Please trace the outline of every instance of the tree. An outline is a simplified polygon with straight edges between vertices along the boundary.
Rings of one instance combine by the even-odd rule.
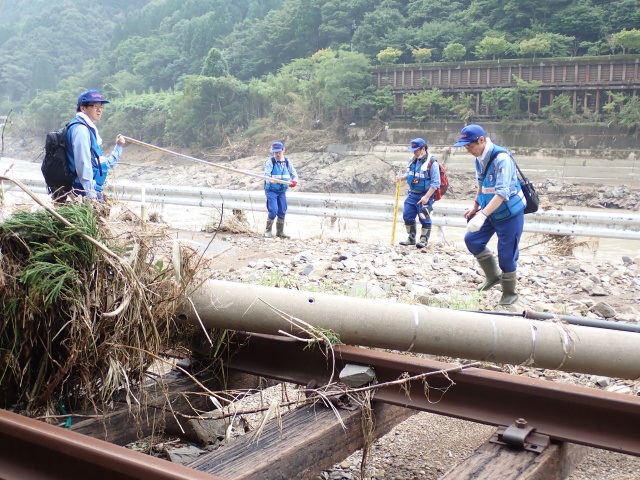
[[[530,55],[535,59],[537,55],[542,55],[549,54],[551,50],[551,42],[549,39],[539,36],[534,37],[534,38],[526,40],[522,40],[519,44],[519,50],[521,54],[525,56]]]
[[[640,130],[640,99],[637,95],[631,97],[622,92],[616,92],[608,91],[607,93],[610,99],[609,103],[603,106],[603,110],[609,113],[610,117],[620,125],[630,130]]]
[[[169,109],[175,94],[168,92],[130,94],[112,101],[110,108],[111,112],[100,129],[101,133],[106,137],[114,137],[119,132],[123,131],[134,138],[156,145],[163,145],[167,119],[169,115]]]
[[[75,111],[75,102],[78,93],[64,89],[55,91],[46,91],[38,93],[34,99],[28,104],[24,111],[26,117],[28,121],[38,135],[42,135],[46,132],[56,129],[62,126],[71,119]]]
[[[636,96],[629,98],[627,102],[623,105],[619,114],[618,124],[630,130],[640,130],[640,98]]]
[[[459,117],[462,122],[466,124],[470,122],[473,116],[477,113],[472,107],[475,97],[472,95],[468,95],[464,93],[459,94],[457,104],[452,107],[452,111]]]
[[[382,64],[392,64],[396,62],[398,58],[402,55],[402,51],[399,50],[392,47],[388,47],[385,49],[380,51],[376,56],[378,60]]]
[[[321,10],[322,21],[318,30],[320,38],[319,45],[330,46],[336,48],[340,45],[349,45],[355,32],[362,22],[365,13],[374,9],[377,3],[375,0],[350,0],[346,2],[343,0],[330,0],[322,5]]]
[[[455,100],[451,97],[446,97],[439,88],[434,88],[430,90],[426,90],[414,95],[406,95],[404,101],[404,111],[408,114],[416,121],[424,121],[432,115],[440,114],[445,115],[450,114],[456,106]]]
[[[447,45],[455,42],[462,43],[461,40],[467,38],[469,30],[474,28],[457,24],[448,20],[443,21],[433,21],[425,23],[417,29],[414,35],[415,37],[410,44],[425,45],[429,45],[433,50],[433,55],[435,59],[443,56],[443,52]]]
[[[613,34],[611,41],[612,46],[618,46],[622,48],[622,54],[626,53],[627,50],[632,51],[640,51],[640,30],[635,29],[629,30],[624,29],[617,33]]]
[[[231,135],[242,130],[248,126],[249,109],[247,108],[248,86],[230,76],[223,77],[187,76],[184,81],[184,91],[171,98],[168,123],[171,127],[166,129],[164,137],[166,143],[184,146],[194,144],[207,147],[220,145]]]
[[[399,26],[403,25],[404,18],[401,12],[397,9],[385,7],[381,4],[378,8],[365,14],[361,23],[355,31],[352,40],[354,50],[374,56],[376,53],[390,45],[387,37],[397,30]]]
[[[590,56],[595,56],[600,55],[607,51],[609,45],[607,41],[588,42],[584,41],[579,43],[579,49],[583,51],[585,55]]]
[[[550,54],[555,57],[565,57],[576,54],[573,50],[576,44],[576,37],[572,36],[567,36],[555,33],[545,32],[535,35],[544,40],[549,40],[551,43]],[[577,44],[579,47],[579,42]]]
[[[475,50],[475,55],[480,58],[485,58],[492,57],[494,60],[509,51],[511,45],[505,38],[505,36],[499,37],[495,37],[485,36]]]
[[[451,43],[446,46],[443,52],[446,59],[456,61],[462,59],[466,54],[466,47],[459,43]]]
[[[572,120],[576,118],[576,114],[573,110],[571,96],[566,92],[554,97],[552,104],[541,108],[541,113],[547,118],[554,123],[564,123]]]
[[[415,59],[416,59],[417,63],[425,63],[432,58],[432,49],[422,48],[415,48],[413,49],[412,50],[412,54]]]
[[[631,29],[640,25],[640,5],[637,0],[614,0],[610,2],[606,2],[602,7],[607,11],[608,25],[608,31],[613,32],[618,32],[624,29]]]
[[[205,60],[202,70],[201,75],[211,77],[222,77],[228,75],[229,73],[228,65],[222,54],[216,47],[210,49],[208,54]]]
[[[520,111],[520,96],[517,88],[491,88],[493,89],[484,90],[481,95],[483,105],[488,108],[488,113],[499,115],[505,119],[510,119],[517,118]]]
[[[594,41],[598,39],[605,25],[605,12],[601,7],[592,5],[590,0],[573,4],[559,11],[552,16],[549,22],[546,26],[547,30],[554,33],[570,36],[574,36],[581,41]]]
[[[340,121],[346,121],[351,118],[355,110],[366,103],[365,98],[367,89],[372,83],[372,78],[369,71],[370,63],[365,55],[358,52],[341,51],[328,55],[323,55],[314,67],[314,73],[309,86],[314,95],[318,99],[319,115],[315,117],[325,121],[331,121],[336,119]]]
[[[354,103],[359,117],[367,119],[372,118],[380,120],[385,120],[390,119],[393,115],[393,111],[395,104],[395,98],[389,85],[379,89],[372,85],[365,90],[363,95],[358,99]]]
[[[537,80],[533,80],[529,82],[521,79],[515,75],[512,76],[516,83],[516,88],[520,97],[527,101],[527,113],[530,113],[530,106],[532,102],[537,104],[539,91],[542,85],[542,81]]]
[[[458,1],[424,0],[411,0],[406,7],[407,15],[407,19],[411,26],[417,27],[424,23],[426,19],[449,19],[455,22],[461,19],[462,12],[464,11],[467,1],[462,2]]]

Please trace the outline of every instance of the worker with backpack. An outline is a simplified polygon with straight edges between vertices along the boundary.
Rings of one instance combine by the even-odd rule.
[[[276,237],[283,238],[290,238],[284,231],[285,216],[287,209],[287,204],[286,193],[289,187],[293,188],[297,185],[298,177],[297,173],[293,165],[289,159],[285,157],[285,148],[282,142],[277,141],[272,144],[271,149],[272,156],[265,161],[263,171],[265,177],[270,177],[274,180],[266,180],[265,184],[266,204],[268,212],[268,216],[264,236],[268,238],[272,238],[272,228],[275,220],[276,226]]]
[[[485,280],[478,286],[477,291],[485,291],[500,283],[502,288],[502,295],[498,305],[507,306],[517,304],[519,297],[516,290],[517,284],[517,262],[519,258],[519,245],[524,225],[524,215],[527,211],[527,200],[518,176],[518,167],[510,151],[503,147],[493,143],[481,125],[469,124],[462,128],[459,140],[452,146],[465,148],[475,159],[475,174],[477,186],[474,204],[464,215],[467,220],[467,232],[464,238],[467,248],[476,258],[485,276]],[[498,263],[487,245],[495,233],[497,237]]]
[[[431,233],[432,224],[431,215],[434,201],[439,200],[444,192],[441,188],[442,181],[441,172],[445,172],[435,158],[429,153],[427,143],[422,137],[412,140],[408,151],[413,152],[413,156],[408,162],[405,173],[397,177],[397,181],[407,180],[409,187],[408,195],[404,203],[403,218],[408,236],[407,240],[399,242],[404,246],[414,245],[420,249],[426,247]],[[417,230],[416,217],[418,217],[421,227],[419,239],[417,239]],[[448,187],[448,178],[446,184]]]
[[[101,119],[105,104],[110,103],[96,90],[87,90],[78,96],[76,116],[61,130],[48,134],[45,157],[42,167],[42,171],[49,190],[55,203],[63,202],[68,193],[94,199],[103,200],[102,187],[106,179],[108,171],[116,165],[121,156],[126,139],[121,135],[117,135],[115,147],[109,156],[105,157],[101,149],[102,141],[96,125]],[[63,148],[66,155],[61,154]],[[67,161],[65,165],[61,158]]]

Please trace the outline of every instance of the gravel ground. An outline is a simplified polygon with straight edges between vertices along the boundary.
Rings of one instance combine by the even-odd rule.
[[[365,278],[397,301],[416,301],[419,295],[411,292],[413,283],[402,279],[407,273],[416,284],[423,285],[417,272],[403,270],[409,265],[419,263],[425,266],[438,257],[440,262],[433,267],[435,274],[442,275],[443,268],[450,273],[446,282],[437,282],[438,289],[432,289],[431,294],[445,304],[456,298],[468,298],[479,278],[469,277],[468,269],[473,267],[473,259],[466,258],[464,253],[446,245],[433,245],[424,253],[415,249],[326,240],[266,240],[250,235],[230,235],[224,239],[234,244],[237,251],[233,258],[219,259],[223,267],[217,271],[215,278],[244,282],[304,289],[317,286],[317,282],[337,288],[352,288]],[[401,423],[373,445],[365,479],[437,479],[467,457],[494,433],[494,427],[422,412]],[[557,309],[556,313],[579,315],[585,305],[593,305],[602,300],[615,306],[626,321],[638,322],[634,308],[639,294],[630,280],[640,276],[640,267],[622,260],[607,263],[579,261],[572,257],[549,255],[544,263],[554,266],[541,285],[530,284],[522,277],[523,301],[540,308]],[[640,478],[640,458],[589,448],[587,456],[570,478],[574,480],[606,479],[617,480]],[[581,283],[583,277],[609,276],[612,269],[629,268],[617,280],[630,285],[623,288],[607,281],[605,296],[595,295],[590,289],[565,292],[576,304],[569,304],[559,293],[572,282]],[[594,376],[502,365],[503,371],[554,381],[570,383],[594,388]],[[358,262],[362,258],[381,268],[386,262],[375,258],[392,258],[397,271],[395,276],[383,277],[359,265],[357,273],[338,266],[340,253],[351,252],[351,259]],[[357,452],[322,474],[323,479],[360,479],[361,452]],[[621,379],[611,379],[608,388],[626,388],[627,394],[636,395],[640,392],[640,383]],[[491,310],[499,297],[499,291],[486,293],[479,298],[477,308]],[[299,274],[310,263],[327,268],[315,276]],[[523,270],[541,271],[536,265],[538,255],[527,255]],[[310,261],[295,262],[299,255],[309,255]],[[577,279],[568,280],[571,271],[577,271]],[[449,358],[437,358],[450,363],[457,360]],[[274,395],[282,395],[276,387]],[[464,279],[458,283],[456,275]],[[268,251],[269,258],[262,257]]]

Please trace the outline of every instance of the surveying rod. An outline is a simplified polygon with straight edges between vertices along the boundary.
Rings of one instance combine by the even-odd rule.
[[[277,179],[233,168],[207,161],[169,150],[134,139],[123,135],[126,141],[152,149],[187,159],[192,161],[201,163],[228,171],[269,181],[269,182],[290,185],[291,181]]]

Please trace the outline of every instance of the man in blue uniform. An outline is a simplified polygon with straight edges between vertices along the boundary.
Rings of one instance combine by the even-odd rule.
[[[122,153],[125,139],[122,135],[117,135],[115,147],[108,157],[104,156],[101,149],[102,141],[96,125],[101,119],[105,104],[110,103],[96,90],[89,90],[80,94],[77,101],[77,110],[75,118],[70,122],[67,131],[67,156],[69,160],[70,171],[74,173],[76,177],[73,182],[72,190],[75,195],[85,196],[91,199],[103,200],[102,187],[106,179],[108,170],[114,168]]]
[[[430,155],[426,141],[420,137],[412,140],[408,151],[413,152],[413,156],[408,163],[405,173],[397,178],[397,181],[407,180],[409,187],[409,193],[404,203],[403,218],[408,236],[407,240],[399,242],[402,246],[414,245],[420,249],[426,247],[431,233],[432,223],[430,214],[433,209],[434,193],[440,186],[440,171],[435,158]],[[417,230],[416,215],[421,225],[421,233],[418,241],[416,241]]]
[[[293,165],[289,159],[284,156],[285,148],[282,142],[273,142],[271,150],[272,156],[265,161],[264,168],[264,176],[283,181],[278,183],[276,180],[265,181],[265,190],[267,202],[268,217],[264,237],[272,238],[272,228],[275,219],[276,222],[276,236],[282,238],[291,238],[284,234],[284,225],[287,208],[286,192],[289,187],[294,187],[297,185],[298,175]]]
[[[478,287],[478,291],[484,291],[501,282],[502,294],[499,305],[511,305],[519,299],[516,290],[516,272],[519,255],[519,244],[524,224],[524,210],[526,203],[517,175],[515,162],[509,150],[493,143],[480,125],[470,124],[462,129],[460,138],[453,146],[458,147],[465,147],[468,153],[475,157],[476,176],[478,187],[473,207],[465,212],[467,222],[467,232],[464,239],[468,249],[476,257],[486,277],[483,283]],[[493,234],[497,234],[498,265],[487,245]]]

